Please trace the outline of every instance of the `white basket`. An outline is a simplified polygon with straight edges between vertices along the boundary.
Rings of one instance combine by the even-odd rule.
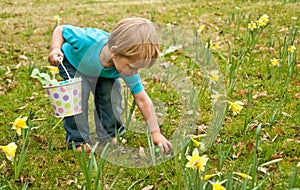
[[[82,112],[82,98],[81,83],[82,79],[81,78],[71,79],[67,71],[62,62],[62,58],[58,60],[61,62],[62,66],[67,74],[69,78],[69,80],[65,81],[58,85],[52,86],[48,85],[43,87],[45,89],[48,96],[56,117],[63,117],[72,116],[78,114]]]

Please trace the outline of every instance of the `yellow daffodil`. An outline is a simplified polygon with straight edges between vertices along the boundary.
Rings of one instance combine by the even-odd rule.
[[[279,66],[280,60],[275,58],[274,58],[270,60],[271,64],[271,65],[275,66]]]
[[[293,46],[289,46],[288,50],[291,54],[292,53],[296,50],[296,47],[292,45]]]
[[[252,31],[257,28],[257,24],[255,22],[251,21],[248,25],[248,28]]]
[[[57,24],[61,24],[60,23],[62,20],[62,18],[58,15],[57,15],[53,17],[53,19]]]
[[[200,144],[200,142],[199,142],[193,138],[191,138],[192,141],[195,147],[198,147]]]
[[[44,67],[48,68],[52,75],[52,78],[55,79],[55,76],[58,72],[59,74],[59,70],[58,67],[54,66],[46,66]]]
[[[188,155],[185,157],[187,158],[189,162],[186,165],[186,167],[194,169],[199,169],[197,170],[203,171],[205,170],[205,166],[208,160],[207,155],[199,156],[199,152],[197,148],[195,148],[192,153],[192,156]]]
[[[52,74],[57,74],[59,72],[58,67],[54,66],[44,66],[49,69]]]
[[[15,142],[12,142],[7,145],[5,146],[0,146],[0,148],[5,154],[8,160],[13,161],[14,157],[15,157],[15,153],[17,148],[17,144],[16,146]]]
[[[267,23],[260,19],[257,21],[257,25],[260,27],[261,26],[265,26]]]
[[[217,175],[218,174],[206,174],[203,179],[205,180],[205,181],[210,179]]]
[[[259,20],[261,20],[266,23],[269,21],[269,16],[267,14],[263,14],[260,18]]]
[[[205,25],[202,25],[198,27],[198,33],[202,33],[205,29]]]
[[[215,84],[219,79],[220,78],[218,74],[218,70],[213,70],[209,72],[209,79],[211,83]]]
[[[169,24],[166,24],[166,28],[167,30],[171,30],[173,26],[171,23],[167,23]]]
[[[226,180],[221,181],[223,182],[216,181],[218,182],[211,182],[210,180],[210,182],[212,186],[212,190],[225,190],[227,189],[223,186],[222,185]]]
[[[230,101],[226,101],[228,102],[230,106],[229,108],[232,109],[233,113],[233,115],[236,115],[240,113],[243,108],[243,104],[244,106],[243,102],[239,101],[232,102]]]
[[[211,49],[216,50],[220,48],[218,44],[217,43],[213,43],[211,46]]]
[[[21,118],[21,116],[19,117],[15,120],[13,124],[12,129],[15,129],[18,135],[21,135],[21,132],[22,128],[28,128],[27,123],[26,125],[26,121],[28,117],[25,117]]]
[[[259,26],[263,26],[267,25],[267,24],[269,20],[269,16],[266,14],[265,14],[261,16],[257,22],[258,27]]]
[[[198,148],[202,151],[205,150],[205,147],[203,143],[198,141],[193,138],[191,138],[192,141],[195,147],[200,147]]]
[[[247,178],[251,180],[252,178],[252,177],[244,173],[236,172],[232,172],[235,174],[245,179]]]

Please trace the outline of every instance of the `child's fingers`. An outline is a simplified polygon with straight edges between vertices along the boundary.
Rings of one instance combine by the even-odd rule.
[[[158,146],[161,152],[164,152],[164,147],[162,143],[159,143]]]
[[[172,148],[172,144],[168,141],[164,142],[166,143],[159,143],[158,146],[161,152],[169,152]]]
[[[164,148],[164,150],[166,153],[169,152],[169,147],[167,143],[163,144]]]

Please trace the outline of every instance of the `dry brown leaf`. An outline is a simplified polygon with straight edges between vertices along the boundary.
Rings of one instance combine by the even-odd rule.
[[[232,123],[232,119],[229,117],[225,117],[225,122],[228,123]]]
[[[285,140],[288,142],[293,142],[300,143],[300,139],[295,139],[289,138]]]
[[[33,135],[33,139],[37,142],[40,143],[44,143],[42,144],[46,143],[44,139],[41,137],[37,135]]]
[[[73,180],[67,180],[66,184],[68,185],[75,184],[75,181]]]
[[[285,134],[284,131],[278,128],[273,126],[274,131],[278,134],[280,134],[284,135]]]
[[[24,55],[20,55],[19,58],[19,59],[24,60],[28,60],[28,57]]]
[[[266,97],[267,96],[267,92],[265,91],[263,92],[259,92],[254,95],[253,96],[254,99],[256,99],[260,97]]]
[[[245,90],[240,90],[238,93],[239,96],[243,96],[248,94],[249,90],[248,92],[248,89],[243,89]]]
[[[0,49],[0,54],[9,54],[9,52],[8,51],[4,49]]]
[[[277,153],[276,155],[272,155],[271,159],[272,158],[274,160],[279,158],[283,158],[283,155],[281,154],[278,155]]]
[[[296,93],[294,97],[294,98],[299,100],[300,98],[300,93]]]
[[[156,75],[154,75],[152,76],[153,82],[154,83],[159,83],[160,82],[160,78]]]
[[[262,137],[261,140],[264,141],[269,141],[271,138],[268,132],[265,132]]]
[[[260,173],[269,174],[267,172],[267,168],[265,167],[258,167],[258,171],[262,172]]]
[[[265,188],[268,189],[273,189],[274,187],[274,183],[269,183],[267,187]]]
[[[200,134],[206,131],[207,128],[208,127],[203,124],[199,126],[198,125],[197,130],[198,134]]]
[[[139,148],[139,156],[144,157],[145,157],[145,151],[143,147],[141,145]]]
[[[299,157],[295,156],[289,160],[290,162],[297,161],[299,159],[297,158]]]
[[[252,142],[249,144],[248,145],[247,151],[250,153],[252,153],[254,148],[256,147],[254,146],[256,146],[254,142]]]
[[[259,122],[256,120],[254,120],[253,123],[250,124],[248,130],[248,131],[252,131],[254,128],[258,126]]]
[[[168,68],[170,66],[170,62],[165,62],[160,65],[164,68]]]
[[[144,187],[143,186],[142,190],[150,190],[154,188],[154,186],[153,185],[149,185]]]
[[[23,63],[21,63],[17,64],[14,68],[16,70],[20,68],[22,64]]]
[[[246,143],[243,141],[239,143],[240,148],[239,149],[237,153],[235,155],[235,152],[232,156],[233,159],[235,159],[239,157],[243,150],[246,146]]]

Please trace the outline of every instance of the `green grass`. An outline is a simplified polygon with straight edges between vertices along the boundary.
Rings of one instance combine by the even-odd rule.
[[[227,110],[225,119],[215,142],[205,153],[209,158],[206,173],[222,173],[211,181],[228,179],[223,185],[229,189],[247,189],[233,178],[231,172],[241,172],[254,175],[257,185],[250,181],[243,185],[253,190],[259,183],[263,183],[259,189],[287,189],[300,187],[299,162],[300,105],[299,100],[300,85],[299,48],[299,31],[292,29],[293,26],[299,27],[300,18],[292,19],[299,16],[299,2],[295,1],[224,1],[142,1],[84,1],[75,2],[63,0],[57,1],[38,0],[31,2],[21,0],[13,2],[4,1],[0,3],[0,77],[0,145],[6,145],[16,139],[15,131],[11,130],[12,122],[21,115],[28,116],[32,112],[35,117],[31,120],[33,129],[28,138],[30,145],[27,152],[22,173],[18,180],[14,179],[13,166],[1,152],[0,161],[0,189],[20,189],[27,184],[29,189],[79,189],[87,184],[75,154],[66,147],[64,129],[58,118],[55,118],[49,101],[39,82],[30,78],[31,71],[34,67],[46,72],[44,66],[49,64],[47,60],[52,32],[56,24],[52,17],[59,15],[62,19],[62,24],[70,24],[86,27],[97,27],[109,31],[116,22],[122,18],[132,16],[144,17],[161,24],[171,23],[180,30],[179,41],[191,40],[195,31],[201,24],[207,26],[200,37],[202,42],[219,42],[220,49],[211,51],[223,76],[227,101],[243,101],[246,105],[240,114],[233,116],[231,110]],[[197,126],[208,125],[212,111],[209,91],[205,90],[199,99],[191,104],[186,102],[185,94],[178,91],[175,85],[180,85],[177,75],[167,77],[166,70],[160,69],[158,75],[162,82],[154,83],[152,77],[153,73],[142,70],[147,77],[145,84],[146,90],[154,100],[165,107],[165,111],[157,110],[165,115],[161,123],[161,127],[166,136],[174,138],[173,133],[183,128],[187,128],[194,133]],[[141,189],[151,184],[156,189],[184,189],[184,166],[187,161],[183,150],[180,161],[177,155],[156,166],[140,168],[136,167],[131,168],[111,163],[107,160],[104,164],[101,182],[116,189]],[[183,87],[189,91],[194,84],[198,93],[206,84],[204,69],[194,60],[190,59],[192,51],[170,53],[158,65],[174,65],[190,77],[188,85]],[[269,14],[270,22],[261,33],[255,45],[246,54],[242,53],[247,47],[248,22],[257,20],[262,14]],[[147,134],[130,131],[124,136],[128,141],[126,146],[138,149],[139,145],[147,147]],[[292,68],[288,66],[288,54],[287,49],[289,45],[293,45],[297,47]],[[130,126],[135,128],[141,117],[136,108],[133,113],[137,121],[131,120]],[[278,158],[283,158],[283,160],[259,169],[254,167]],[[282,59],[280,67],[271,66],[269,61],[274,58]],[[137,155],[133,161],[142,165],[150,161]],[[190,105],[196,105],[200,115],[190,115],[186,113],[194,106]],[[262,92],[267,92],[263,96],[255,98],[253,96]],[[261,124],[261,129],[257,135],[258,124]],[[194,95],[186,100],[193,101]],[[209,183],[205,189],[211,189]],[[99,154],[95,160],[100,161]],[[132,99],[128,98],[130,104]]]

